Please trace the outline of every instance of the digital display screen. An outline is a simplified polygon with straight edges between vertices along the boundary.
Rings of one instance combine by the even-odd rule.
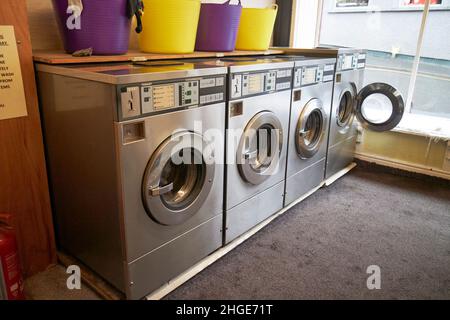
[[[175,107],[175,85],[173,84],[169,85],[154,86],[153,89],[153,106],[155,110],[159,110],[164,109],[171,108]]]
[[[253,94],[260,93],[263,91],[263,79],[262,74],[252,74],[250,75],[249,76],[249,86],[248,84],[249,90],[249,94]]]
[[[342,62],[342,68],[343,70],[352,69],[353,67],[353,55],[345,55]]]
[[[314,68],[305,68],[303,71],[302,85],[306,85],[316,83],[317,75],[317,67],[312,67]]]

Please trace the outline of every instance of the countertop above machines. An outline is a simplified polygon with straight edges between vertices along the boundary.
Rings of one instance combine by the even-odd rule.
[[[38,72],[45,72],[82,79],[118,85],[132,83],[152,81],[166,79],[174,79],[187,77],[206,76],[221,73],[227,73],[227,69],[222,66],[213,67],[198,63],[175,61],[160,61],[129,63],[99,64],[83,64],[59,66],[54,65],[38,64],[36,67]]]

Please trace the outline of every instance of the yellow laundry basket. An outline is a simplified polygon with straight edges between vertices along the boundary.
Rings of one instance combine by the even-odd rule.
[[[273,31],[278,9],[278,6],[275,4],[269,8],[243,8],[237,38],[236,49],[241,50],[266,50],[270,47],[270,42]]]
[[[143,30],[139,37],[139,46],[142,51],[153,53],[193,53],[195,46],[197,29],[201,4],[200,0],[144,0],[144,14],[142,18]]]

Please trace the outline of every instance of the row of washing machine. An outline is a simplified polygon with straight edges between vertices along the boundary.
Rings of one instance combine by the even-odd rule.
[[[63,66],[37,65],[43,124],[53,208],[59,246],[92,269],[131,299],[139,299],[157,289],[213,252],[235,239],[319,185],[352,161],[356,134],[355,114],[365,127],[380,131],[391,129],[399,120],[403,111],[402,98],[395,89],[385,84],[375,84],[362,88],[365,54],[362,50],[339,49],[329,53],[328,57],[309,57],[294,55],[198,60],[181,60],[112,64]],[[378,114],[372,122],[370,117],[378,107],[376,95],[382,95],[392,102],[392,114],[383,122]]]

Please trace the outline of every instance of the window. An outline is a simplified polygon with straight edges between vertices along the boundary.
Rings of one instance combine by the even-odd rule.
[[[443,14],[437,15],[429,12],[423,34],[423,40],[418,52],[418,58],[417,74],[413,89],[414,90],[410,98],[410,113],[415,114],[442,117],[450,119],[450,54],[449,41],[444,40],[443,31],[450,29],[450,11]],[[448,19],[446,21],[441,19]]]
[[[397,88],[404,98],[406,111],[404,117],[408,126],[419,126],[419,123],[440,123],[442,127],[450,127],[450,41],[446,41],[450,27],[450,0],[390,0],[382,1],[368,0],[364,1],[325,0],[318,1],[315,46],[335,46],[363,48],[368,50],[364,85],[375,82],[385,82]],[[297,39],[302,39],[301,30],[298,35],[294,34],[294,47]],[[298,24],[303,23],[299,18]]]

